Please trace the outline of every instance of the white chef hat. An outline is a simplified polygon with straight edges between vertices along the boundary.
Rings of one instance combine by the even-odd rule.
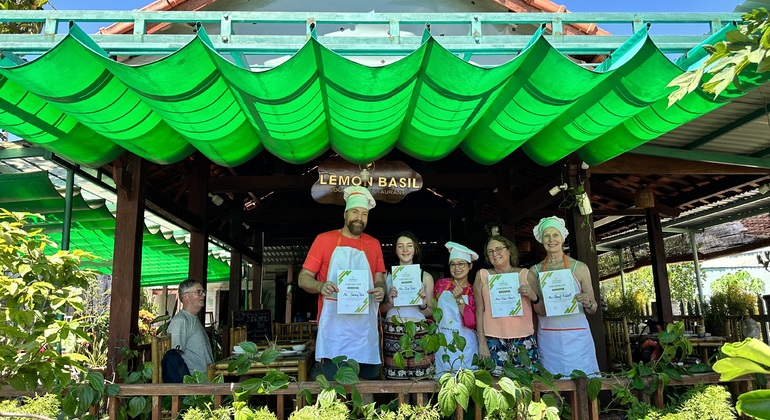
[[[343,190],[343,196],[346,203],[345,211],[355,207],[362,207],[369,210],[375,207],[376,203],[368,189],[360,186],[349,186]]]
[[[450,251],[449,261],[458,258],[462,259],[470,263],[478,259],[478,254],[465,246],[455,242],[450,241],[445,244],[445,247]]]
[[[533,233],[535,237],[538,242],[542,243],[542,239],[543,233],[545,229],[550,227],[555,228],[559,231],[563,239],[566,239],[569,233],[566,227],[566,223],[563,219],[556,216],[550,216],[552,217],[542,218],[539,222],[533,229]]]

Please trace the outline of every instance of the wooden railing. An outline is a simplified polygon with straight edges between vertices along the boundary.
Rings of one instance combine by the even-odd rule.
[[[231,384],[149,384],[121,385],[119,394],[108,401],[110,419],[116,419],[117,398],[139,396],[151,396],[153,400],[153,419],[161,419],[160,401],[163,396],[172,396],[171,419],[179,413],[181,399],[187,395],[212,395],[215,399],[215,407],[220,407],[224,396],[232,395],[238,384]],[[426,403],[425,394],[438,393],[438,382],[430,380],[418,381],[371,380],[355,385],[360,393],[383,394],[393,394],[400,404],[405,403],[407,395],[412,395],[412,399],[418,406]],[[567,397],[571,404],[574,419],[598,420],[600,411],[597,400],[592,401],[588,398],[587,379],[555,381],[554,386],[556,390]],[[291,409],[300,409],[303,404],[302,398],[295,398],[301,389],[307,389],[314,395],[321,391],[314,383],[304,383],[301,388],[298,383],[291,383],[287,388],[275,391],[269,395],[277,397],[276,415],[279,420],[287,418],[285,400],[287,396],[294,400]],[[710,373],[683,377],[681,381],[671,381],[668,386],[722,383],[717,373]],[[730,382],[731,393],[736,396],[751,390],[753,381],[747,376]],[[627,379],[613,378],[602,378],[602,390],[611,390],[619,386],[626,388],[630,386]],[[663,408],[665,404],[662,387],[657,389],[649,399],[650,404],[658,408]],[[552,391],[549,387],[541,383],[536,383],[534,389],[534,398],[539,399],[541,393]],[[475,407],[475,420],[482,420],[481,407]],[[458,405],[456,412],[456,420],[462,420],[464,412]],[[646,395],[639,394],[641,399],[647,399]],[[346,390],[350,391],[350,386],[345,386]]]
[[[152,419],[176,418],[181,408],[181,400],[188,395],[214,396],[214,408],[222,406],[223,397],[232,395],[239,385],[235,383],[223,384],[122,384],[116,397],[108,398],[107,408],[110,419],[117,419],[117,409],[122,400],[137,396],[149,396],[152,400]],[[360,393],[383,394],[393,394],[400,404],[405,403],[407,395],[412,395],[413,400],[419,405],[425,404],[425,394],[437,393],[439,384],[433,380],[416,381],[373,380],[363,381],[355,386]],[[598,400],[588,400],[587,379],[555,381],[554,388],[569,399],[574,419],[598,420],[599,416]],[[285,419],[290,411],[301,408],[304,402],[297,395],[301,389],[307,389],[312,394],[318,394],[320,390],[315,383],[308,382],[302,384],[290,383],[288,387],[271,393],[277,400],[276,415],[279,420]],[[668,386],[724,383],[719,381],[719,374],[710,373],[683,377],[681,381],[671,381]],[[749,376],[728,382],[732,395],[736,396],[751,390],[753,382]],[[619,378],[603,378],[601,390],[611,390],[617,387],[629,387],[628,380]],[[651,405],[662,409],[665,403],[661,387],[648,398]],[[33,395],[32,391],[16,391],[4,386],[0,391],[0,397],[27,396]],[[536,382],[534,389],[534,398],[539,399],[541,393],[552,391],[548,386]],[[162,412],[161,399],[167,396],[171,397],[171,411]],[[464,414],[463,409],[458,406],[456,412],[456,420],[462,420]],[[476,407],[474,418],[478,420],[482,418],[481,407]],[[294,401],[288,411],[284,401],[288,397]],[[646,394],[639,397],[647,401]],[[350,386],[344,387],[350,392]]]

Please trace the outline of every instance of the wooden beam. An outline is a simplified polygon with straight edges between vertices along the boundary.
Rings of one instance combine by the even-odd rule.
[[[250,212],[243,217],[246,223],[275,223],[323,221],[342,219],[344,211],[342,206],[326,206],[310,210],[306,208],[278,209],[259,209]],[[456,216],[462,217],[461,209],[446,206],[436,207],[410,207],[382,206],[378,205],[371,213],[370,217],[378,220],[434,220],[438,218],[446,218]]]
[[[242,273],[242,254],[237,250],[231,250],[230,267],[229,292],[228,297],[228,309],[227,313],[241,309],[241,302],[240,296]],[[235,194],[233,200],[234,204],[231,215],[230,236],[235,241],[242,243],[244,230],[242,222],[243,218],[243,206],[244,196],[241,194]]]
[[[109,375],[113,373],[113,369],[120,361],[121,353],[119,349],[125,346],[136,348],[135,342],[130,338],[138,336],[138,321],[140,297],[140,291],[144,210],[145,161],[136,155],[127,152],[115,162],[115,177],[117,201],[112,281],[110,303],[110,327],[107,370]]]
[[[190,230],[190,253],[188,274],[190,278],[200,281],[205,291],[207,287],[208,241],[208,224],[207,211],[208,205],[207,186],[210,170],[208,159],[198,151],[194,157],[190,179],[188,195],[188,206],[192,214],[200,220],[204,220],[202,224]],[[205,314],[206,310],[205,305],[199,314],[201,321],[205,326]]]
[[[591,186],[593,192],[619,202],[626,204],[630,207],[634,205],[634,199],[632,193],[619,189],[602,182],[594,182]],[[657,205],[661,213],[671,217],[677,217],[682,212],[675,208],[671,207],[656,201]]]
[[[660,214],[657,208],[648,208],[646,217],[647,225],[648,238],[650,246],[651,266],[655,287],[657,319],[668,323],[673,322],[673,313],[671,303],[671,295],[669,283],[667,275],[666,260],[663,231],[660,219]]]
[[[565,211],[567,226],[570,232],[568,236],[570,256],[582,262],[589,268],[594,295],[599,300],[600,290],[598,264],[598,258],[595,248],[593,218],[591,214],[585,216],[580,214],[578,208],[574,207]],[[595,313],[586,317],[589,324],[594,342],[598,365],[601,371],[607,371],[606,348],[604,337],[604,325],[602,321],[602,309],[600,304]],[[580,165],[580,161],[575,156],[571,156],[566,171],[565,177],[568,181],[569,187],[578,187],[582,178],[584,187],[589,197],[591,186],[590,179],[586,180],[587,175]]]
[[[309,191],[318,178],[317,173],[313,172],[307,175],[256,176],[222,177],[214,177],[209,179],[208,192],[217,193],[276,192]],[[497,179],[494,173],[485,174],[422,174],[423,180],[423,188],[479,189],[494,189],[497,185]]]
[[[596,166],[589,168],[589,173],[593,175],[600,174],[606,175],[619,174],[650,175],[671,175],[678,174],[693,175],[697,174],[706,175],[727,175],[750,174],[762,175],[770,174],[770,169],[697,161],[662,157],[639,155],[626,153]]]

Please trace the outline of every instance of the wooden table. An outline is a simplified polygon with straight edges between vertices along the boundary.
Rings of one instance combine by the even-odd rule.
[[[703,338],[695,337],[685,337],[691,342],[694,351],[700,350],[701,360],[702,363],[707,363],[708,359],[708,349],[716,349],[721,347],[727,341],[727,337],[717,336],[707,336]]]
[[[278,350],[282,349],[291,350],[292,345],[299,344],[306,344],[305,350],[294,354],[281,355],[272,362],[266,366],[256,360],[251,362],[251,368],[243,375],[263,375],[271,369],[275,369],[288,374],[296,376],[298,382],[303,382],[307,380],[311,359],[312,352],[307,346],[308,342],[294,342],[278,343]],[[233,360],[233,355],[227,358],[211,364],[207,367],[207,375],[210,380],[219,375],[236,377],[240,375],[235,371],[228,371],[229,362]],[[259,349],[265,349],[261,345]]]

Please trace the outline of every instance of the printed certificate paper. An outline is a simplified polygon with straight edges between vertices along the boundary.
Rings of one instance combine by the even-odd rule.
[[[339,291],[337,295],[337,314],[369,314],[369,295],[367,292],[369,289],[369,273],[365,270],[339,270],[336,281]]]
[[[566,269],[544,272],[539,274],[540,283],[546,312],[547,316],[559,316],[573,314],[579,312],[579,305],[575,298],[576,293],[575,286],[575,280],[570,270]]]
[[[523,316],[521,295],[518,291],[519,285],[518,273],[507,273],[505,274],[491,274],[488,281],[489,285],[491,310],[491,317],[496,318],[510,316]]]
[[[418,294],[422,286],[421,271],[419,264],[413,264],[411,265],[401,265],[392,267],[392,284],[398,291],[398,295],[394,300],[394,307],[413,306],[422,304],[422,300]]]

